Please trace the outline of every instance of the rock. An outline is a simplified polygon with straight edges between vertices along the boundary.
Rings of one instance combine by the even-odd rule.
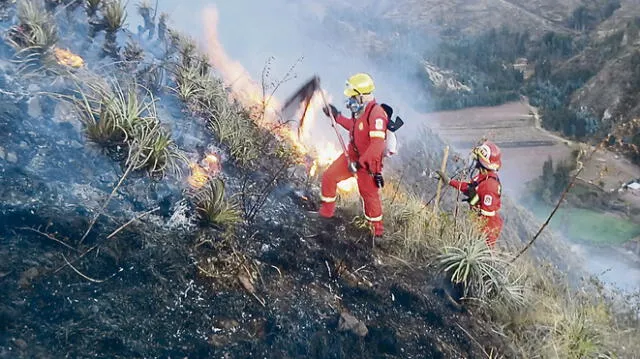
[[[212,334],[208,341],[209,344],[215,347],[223,347],[230,343],[230,340],[226,336],[214,334],[213,336]]]
[[[0,159],[4,160],[6,158],[6,154],[4,148],[0,146]]]
[[[56,123],[69,123],[74,127],[76,131],[80,132],[82,129],[82,125],[78,118],[75,114],[71,105],[65,102],[60,102],[55,106],[52,120]]]
[[[30,92],[37,92],[41,90],[40,86],[39,86],[35,84],[30,84],[29,86],[28,84],[27,90]]]
[[[28,288],[31,284],[32,280],[34,279],[40,274],[37,268],[33,267],[32,267],[22,273],[18,282],[20,288]]]
[[[240,325],[236,320],[232,319],[224,319],[219,322],[219,326],[227,330],[236,330]]]
[[[42,117],[42,107],[40,101],[38,97],[31,97],[27,102],[27,112],[30,117],[34,118],[38,118]]]
[[[347,312],[342,312],[339,320],[338,327],[339,331],[350,331],[356,335],[360,337],[365,337],[368,333],[368,329],[364,323],[356,318],[351,314]]]
[[[19,339],[14,339],[13,343],[18,349],[23,351],[27,349],[28,345],[25,340],[18,338]]]
[[[15,163],[14,164],[18,162],[18,158],[16,153],[14,152],[8,152],[6,156],[6,160],[11,163]]]

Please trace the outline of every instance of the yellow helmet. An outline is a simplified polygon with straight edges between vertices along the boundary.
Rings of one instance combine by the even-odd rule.
[[[373,92],[375,88],[374,82],[370,75],[363,73],[358,73],[351,76],[346,82],[346,87],[343,94],[347,97],[350,97],[360,95],[369,94]]]

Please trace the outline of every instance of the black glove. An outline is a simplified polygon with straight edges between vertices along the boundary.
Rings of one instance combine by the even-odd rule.
[[[338,117],[340,114],[340,113],[336,107],[334,105],[330,104],[328,106],[324,106],[323,109],[325,116],[329,117],[329,111],[331,111],[331,115],[332,113],[334,119]]]
[[[383,177],[381,173],[375,173],[373,177],[374,177],[374,181],[377,187],[379,188],[383,188],[384,186],[384,181]]]
[[[469,202],[475,197],[477,193],[476,188],[477,187],[472,184],[471,183],[468,187],[467,194],[467,198],[463,199],[463,201],[468,202]]]
[[[435,171],[438,178],[443,180],[445,184],[449,184],[450,180],[449,176],[445,173],[439,170],[437,170]]]

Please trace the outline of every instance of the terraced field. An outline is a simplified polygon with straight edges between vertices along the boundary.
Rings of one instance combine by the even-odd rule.
[[[495,107],[471,108],[463,110],[432,113],[424,115],[428,124],[461,153],[468,153],[472,146],[482,138],[486,138],[495,142],[503,149],[503,166],[500,172],[506,191],[513,193],[524,190],[527,182],[539,176],[544,162],[550,156],[555,160],[559,160],[569,158],[573,147],[570,142],[553,135],[537,127],[535,118],[526,103],[515,102]]]

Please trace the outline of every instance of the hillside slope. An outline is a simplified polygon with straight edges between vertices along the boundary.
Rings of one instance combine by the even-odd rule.
[[[252,97],[237,85],[258,86],[249,78],[230,77],[216,56],[227,57],[220,46],[206,55],[189,37],[167,27],[166,18],[146,22],[136,34],[124,26],[124,1],[67,5],[25,0],[2,7],[6,15],[0,23],[5,36],[0,52],[7,61],[2,65],[0,190],[0,358],[63,357],[181,357],[368,358],[377,357],[424,358],[531,357],[535,355],[575,358],[602,355],[627,355],[637,350],[637,314],[626,307],[620,316],[598,286],[581,282],[565,247],[546,232],[525,256],[513,258],[539,227],[528,212],[504,197],[505,229],[498,249],[488,249],[473,215],[448,186],[442,193],[441,212],[428,197],[436,192],[437,181],[426,180],[417,166],[406,166],[411,158],[431,168],[440,165],[442,141],[426,128],[394,164],[406,169],[385,172],[386,184],[382,190],[387,234],[383,241],[373,241],[355,188],[341,192],[337,217],[326,221],[317,217],[318,175],[309,169],[320,159],[300,150],[291,129],[269,113],[264,97]],[[452,155],[447,165],[452,172],[464,166]],[[147,21],[152,9],[143,6],[140,12]],[[457,301],[444,295],[443,288],[450,288]],[[215,43],[215,31],[206,39]]]

